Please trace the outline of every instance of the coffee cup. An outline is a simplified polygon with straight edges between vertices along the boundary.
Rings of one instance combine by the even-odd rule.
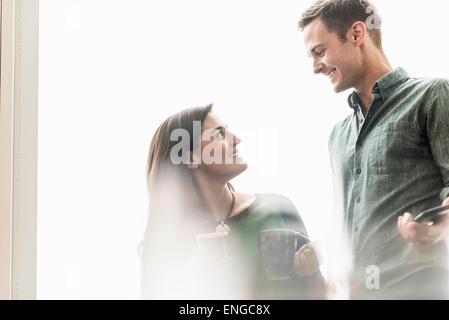
[[[258,233],[258,245],[260,261],[267,277],[270,280],[286,280],[290,278],[294,270],[294,258],[297,251],[306,244],[310,242],[303,234],[290,230],[265,230]]]

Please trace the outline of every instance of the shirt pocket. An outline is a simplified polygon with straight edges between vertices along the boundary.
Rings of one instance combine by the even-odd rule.
[[[410,121],[399,121],[388,123],[374,128],[371,134],[373,139],[372,148],[369,154],[369,171],[374,174],[381,175],[385,175],[406,174],[415,168],[417,155],[420,152],[416,142],[417,132],[417,128],[415,123]]]

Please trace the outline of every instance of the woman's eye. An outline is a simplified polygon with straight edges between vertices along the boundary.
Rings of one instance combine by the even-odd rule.
[[[216,137],[223,137],[224,135],[222,130],[219,130],[216,135]]]

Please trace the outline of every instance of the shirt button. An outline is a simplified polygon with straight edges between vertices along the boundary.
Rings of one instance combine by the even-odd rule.
[[[361,122],[359,123],[363,124],[364,120],[363,119],[359,121]]]
[[[361,169],[357,169],[356,172],[359,176],[362,172],[362,170]]]
[[[357,225],[354,229],[355,232],[358,232],[359,230],[358,226]]]
[[[356,199],[356,202],[359,203],[361,202],[361,198],[360,197]]]

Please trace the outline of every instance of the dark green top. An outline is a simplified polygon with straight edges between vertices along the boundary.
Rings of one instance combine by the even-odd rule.
[[[381,290],[389,287],[417,271],[436,266],[447,267],[447,248],[444,242],[411,254],[411,246],[402,239],[397,228],[397,219],[407,211],[415,215],[424,210],[440,205],[449,194],[449,81],[441,79],[423,79],[411,78],[404,69],[400,68],[389,73],[377,81],[372,90],[374,99],[365,118],[362,113],[360,100],[355,92],[350,95],[348,101],[353,113],[342,122],[336,125],[330,137],[329,148],[333,173],[338,191],[343,194],[342,202],[345,227],[350,237],[355,261],[355,280],[364,288],[367,267],[374,265],[381,270],[380,278]]]
[[[250,299],[306,299],[310,297],[310,291],[314,283],[314,277],[304,278],[301,279],[293,274],[289,280],[281,281],[273,281],[267,280],[261,265],[258,250],[258,233],[263,230],[276,229],[289,229],[300,233],[307,237],[307,231],[295,207],[289,199],[281,195],[269,194],[257,194],[255,202],[245,211],[227,221],[231,229],[229,236],[229,243],[233,243],[232,255],[236,257],[235,261],[240,271],[246,272],[248,284],[252,289]]]
[[[272,194],[257,194],[255,202],[240,214],[227,220],[226,224],[230,227],[230,234],[223,239],[217,238],[209,238],[200,242],[196,239],[198,235],[210,236],[215,230],[217,223],[211,221],[202,226],[195,232],[185,232],[185,230],[175,228],[173,223],[161,227],[154,224],[147,240],[148,245],[142,260],[142,294],[145,299],[202,299],[225,300],[254,299],[261,300],[322,298],[321,274],[318,273],[310,277],[300,278],[293,274],[287,281],[271,281],[266,278],[260,262],[258,250],[258,235],[260,231],[272,229],[290,229],[308,237],[304,224],[292,202],[284,196]]]

